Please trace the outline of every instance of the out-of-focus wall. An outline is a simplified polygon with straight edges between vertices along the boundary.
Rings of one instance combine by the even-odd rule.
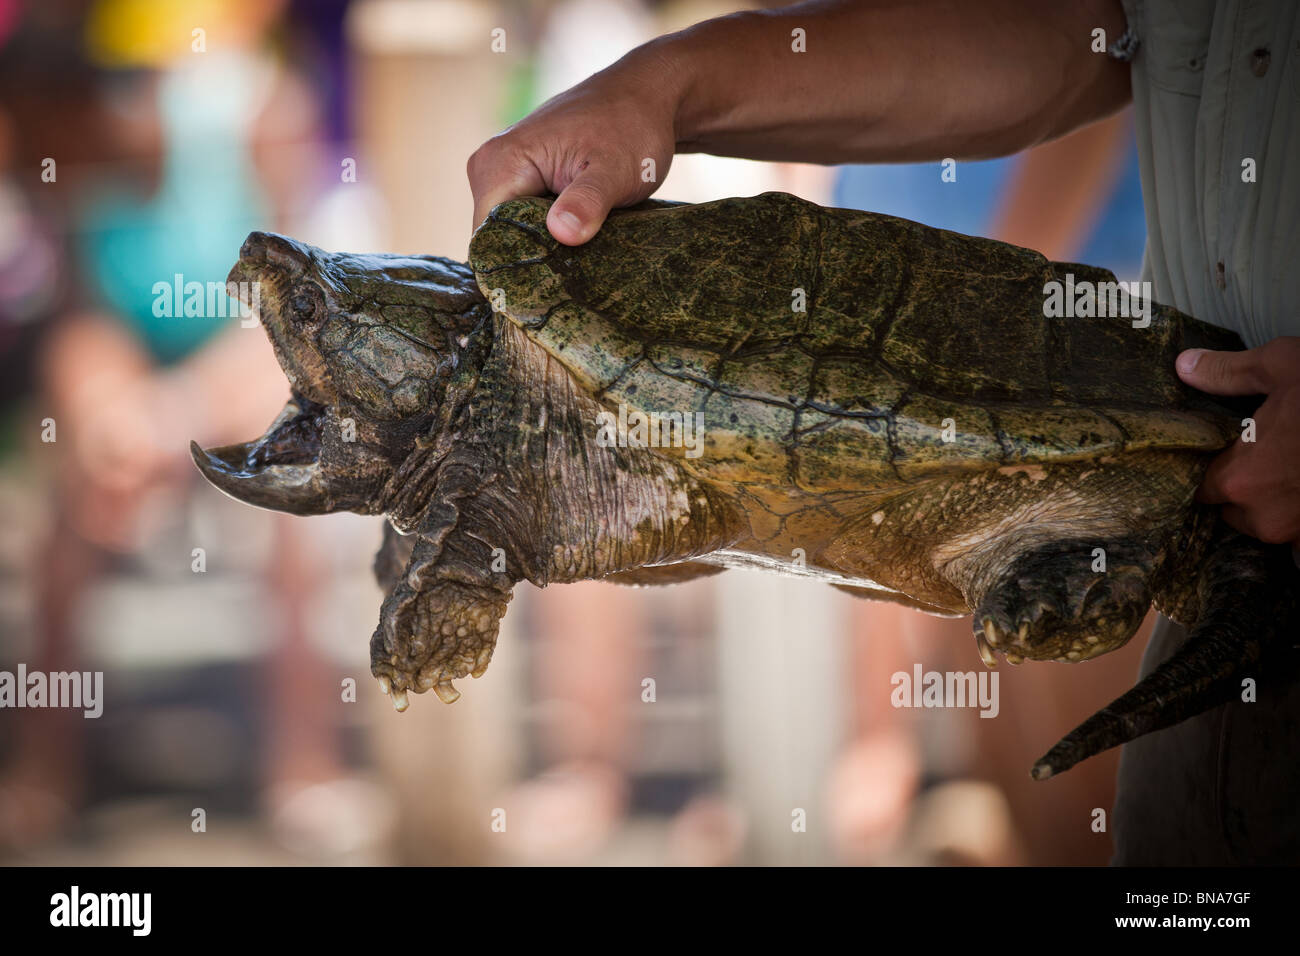
[[[747,570],[664,588],[626,590],[603,582],[516,591],[488,675],[464,682],[454,707],[422,694],[399,716],[369,678],[367,641],[382,599],[368,568],[381,523],[355,515],[297,520],[236,505],[196,479],[185,445],[248,440],[265,427],[289,390],[262,331],[212,316],[149,325],[148,288],[201,250],[202,280],[221,281],[249,228],[276,229],[333,249],[464,255],[473,224],[465,161],[480,143],[548,97],[653,36],[735,8],[720,2],[413,0],[204,0],[90,0],[49,4],[19,51],[0,28],[0,68],[29,82],[0,96],[0,356],[9,370],[0,420],[0,663],[103,669],[109,690],[103,721],[0,711],[0,859],[45,862],[759,863],[1105,862],[1110,838],[1090,828],[1092,809],[1109,806],[1115,753],[1041,786],[1025,779],[1028,762],[1130,680],[1141,642],[1084,668],[1033,663],[1002,677],[1000,715],[893,707],[891,677],[912,669],[981,670],[967,621],[936,623],[912,611],[866,603],[825,586]],[[824,204],[881,174],[690,155],[677,157],[658,195],[688,202],[781,189]],[[1054,198],[1015,188],[1031,181],[1017,159],[996,183],[962,172],[961,189],[983,183],[985,213],[1007,192],[1019,196],[1013,221],[1030,236],[1034,208],[1051,218]],[[925,169],[882,190],[951,213],[959,199]],[[208,30],[202,51],[186,41],[200,14]],[[59,441],[42,443],[40,424],[58,417]],[[58,159],[59,179],[41,182],[41,159]],[[205,832],[190,829],[198,807],[211,812]]]

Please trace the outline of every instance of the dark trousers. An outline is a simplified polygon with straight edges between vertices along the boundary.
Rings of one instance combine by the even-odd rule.
[[[1123,746],[1112,822],[1116,848],[1112,865],[1235,865],[1300,863],[1300,684],[1280,687],[1258,685],[1254,704],[1235,701]],[[1187,632],[1161,616],[1143,657],[1141,672],[1145,676],[1176,649]]]

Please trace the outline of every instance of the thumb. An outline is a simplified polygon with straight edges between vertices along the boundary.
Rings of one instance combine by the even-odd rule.
[[[1228,396],[1266,394],[1269,390],[1269,382],[1256,349],[1234,352],[1201,349],[1190,349],[1178,354],[1175,370],[1184,383],[1207,393]]]
[[[549,211],[547,221],[548,228],[555,240],[570,246],[579,245],[589,240],[603,224],[613,206],[627,197],[625,177],[613,175],[607,164],[585,161],[577,175],[560,194]]]
[[[518,168],[507,174],[477,180],[471,177],[471,186],[474,196],[474,214],[473,230],[477,229],[496,205],[518,197],[544,195],[547,191],[547,183],[535,166],[530,164]]]

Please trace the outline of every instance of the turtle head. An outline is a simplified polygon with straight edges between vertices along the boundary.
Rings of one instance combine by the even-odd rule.
[[[247,503],[298,514],[316,514],[341,510],[374,513],[385,510],[385,485],[430,428],[451,387],[477,375],[491,333],[490,312],[467,265],[436,257],[333,254],[279,235],[256,232],[247,237],[226,288],[255,312],[291,385],[291,399],[265,434],[254,441],[205,451],[194,444],[191,451],[201,472],[222,491]]]

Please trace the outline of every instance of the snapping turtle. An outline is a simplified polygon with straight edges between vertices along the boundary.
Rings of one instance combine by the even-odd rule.
[[[688,205],[653,202],[614,213],[598,235],[580,249],[557,245],[544,226],[549,199],[519,199],[499,205],[473,236],[469,266],[437,257],[330,254],[274,234],[251,234],[229,281],[257,284],[261,317],[292,388],[292,401],[260,440],[193,454],[200,470],[216,487],[245,502],[304,515],[345,509],[388,516],[376,571],[388,593],[371,644],[372,671],[400,711],[410,691],[456,700],[453,678],[484,673],[513,586],[603,578],[629,584],[669,583],[741,565],[815,576],[852,592],[946,615],[971,614],[982,659],[1083,661],[1125,644],[1152,604],[1193,629],[1180,653],[1127,694],[1072,732],[1033,767],[1040,780],[1106,748],[1183,719],[1229,697],[1275,645],[1286,645],[1297,614],[1290,556],[1232,531],[1192,497],[1209,457],[1235,439],[1241,415],[1182,385],[1172,369],[1183,347],[1241,348],[1235,335],[1155,304],[1146,328],[1128,318],[1044,318],[1045,282],[1114,280],[1105,270],[1052,262],[1029,250],[870,213],[823,208],[785,194]]]

